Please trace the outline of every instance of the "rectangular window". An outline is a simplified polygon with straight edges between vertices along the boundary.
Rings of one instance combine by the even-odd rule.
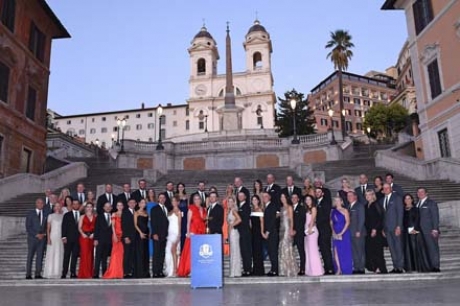
[[[416,33],[417,35],[421,33],[426,26],[432,21],[434,17],[431,0],[416,0],[414,4],[413,5],[413,11],[415,26]]]
[[[113,132],[118,132],[118,126],[114,126],[116,127],[113,127]]]
[[[79,129],[79,135],[84,135],[85,134],[85,130],[81,129],[80,131]]]
[[[92,122],[94,123],[95,122],[95,118],[92,118]]]
[[[141,118],[141,114],[136,114],[136,118]]]
[[[356,123],[356,127],[358,131],[359,129],[361,131],[363,128],[362,123]]]
[[[29,173],[31,169],[31,165],[32,151],[26,148],[23,148],[23,151],[21,157],[21,172],[25,173]]]
[[[103,127],[105,128],[101,128],[101,133],[107,133],[107,128]]]
[[[189,116],[189,108],[187,105],[186,110],[186,116]]]
[[[154,124],[153,123],[149,123],[147,127],[149,129],[154,129]]]
[[[26,117],[33,121],[35,121],[35,116],[37,97],[37,92],[34,88],[30,87],[29,86],[28,93],[26,109]]]
[[[177,111],[175,109],[173,112],[173,115],[177,115]]]
[[[142,128],[142,124],[137,124],[136,126],[136,130],[141,130]]]
[[[186,130],[189,130],[190,128],[190,121],[188,120],[186,120],[185,125]]]
[[[102,117],[102,121],[106,121],[106,117]]]
[[[204,130],[204,121],[199,121],[199,130]]]
[[[167,116],[163,115],[160,117],[160,121],[162,125],[165,125],[166,123],[166,117]]]
[[[257,125],[262,126],[263,124],[263,117],[262,116],[258,116],[257,119]]]
[[[440,78],[439,71],[438,61],[436,58],[434,61],[430,63],[427,67],[428,76],[430,85],[431,97],[433,99],[440,95],[442,91]]]
[[[166,138],[166,130],[165,129],[161,129],[160,134],[161,134],[161,138],[164,139]]]
[[[448,136],[448,132],[447,128],[442,130],[438,132],[438,137],[440,149],[441,157],[451,157],[450,144]]]
[[[362,117],[362,111],[358,110],[355,110],[354,114],[355,112],[355,116],[360,117]]]
[[[95,134],[96,133],[96,129],[95,128],[91,128],[90,130],[90,134]]]
[[[71,120],[67,120],[66,124],[67,122],[67,125],[71,125]]]
[[[177,127],[177,121],[173,121],[173,127]]]
[[[45,51],[45,41],[46,37],[37,27],[33,22],[31,25],[31,27],[29,41],[29,50],[34,54],[37,59],[43,62],[44,61]]]
[[[3,3],[1,17],[1,23],[12,32],[14,32],[16,9],[16,0],[4,0]]]
[[[333,120],[333,126],[336,128],[340,127],[339,126],[339,122],[337,120]]]
[[[353,100],[354,104],[361,105],[361,99],[357,98],[354,98]]]
[[[328,124],[328,120],[324,118],[321,118],[320,124],[322,125],[320,126],[327,126]]]
[[[84,123],[84,119],[81,119],[80,122],[83,123]]]
[[[346,121],[346,130],[348,131],[352,131],[352,122],[348,121]]]
[[[344,103],[350,103],[350,97],[345,96],[343,99],[344,99]]]
[[[147,114],[149,118],[150,117],[153,117],[153,113],[151,112]]]
[[[124,127],[124,131],[130,131],[130,127],[131,126],[127,125]]]
[[[8,103],[8,93],[10,74],[10,68],[1,62],[0,63],[0,100],[6,103]]]

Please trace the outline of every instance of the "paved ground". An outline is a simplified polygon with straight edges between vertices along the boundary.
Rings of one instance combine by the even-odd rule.
[[[152,286],[139,285],[135,286],[108,286],[60,287],[56,286],[48,287],[0,287],[0,305],[12,306],[17,305],[26,305],[30,306],[39,305],[100,305],[115,306],[180,305],[184,306],[193,305],[205,306],[210,305],[307,305],[321,306],[328,305],[459,305],[459,296],[460,280],[452,281],[424,281],[368,283],[302,284],[282,284],[278,285],[270,284],[228,285],[221,290],[213,289],[201,289],[193,290],[184,285]]]

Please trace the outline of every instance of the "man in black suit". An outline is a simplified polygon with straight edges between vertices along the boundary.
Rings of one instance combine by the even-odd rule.
[[[243,185],[243,180],[239,177],[235,177],[234,182],[234,187],[235,197],[237,197],[239,192],[243,192],[245,194],[247,203],[250,204],[250,194],[249,190],[245,187]]]
[[[325,274],[330,275],[334,274],[334,271],[332,259],[331,245],[332,231],[330,224],[330,216],[331,212],[332,204],[330,199],[326,198],[322,187],[316,187],[315,192],[316,197],[317,201],[317,225],[319,237],[318,238],[318,243],[324,266]]]
[[[440,272],[439,236],[440,234],[439,225],[439,209],[437,203],[429,197],[426,188],[418,188],[417,195],[419,200],[417,204],[418,212],[419,210],[421,232],[424,238],[425,244],[427,248],[429,261],[431,265],[432,272]]]
[[[326,199],[326,201],[332,203],[332,197],[330,189],[326,188],[323,183],[321,179],[317,177],[314,181],[314,187],[317,188],[321,188],[322,190],[324,199]]]
[[[166,190],[164,193],[166,200],[165,204],[169,212],[170,211],[172,210],[172,200],[174,196],[174,183],[170,181],[168,181],[166,185]]]
[[[28,250],[27,254],[26,275],[26,279],[32,279],[32,262],[34,257],[36,257],[35,279],[41,279],[42,266],[44,253],[46,244],[46,230],[47,218],[48,214],[43,210],[44,206],[44,201],[41,199],[37,199],[35,202],[35,209],[29,212],[26,217],[26,224],[27,240]]]
[[[111,216],[112,207],[110,203],[107,202],[103,207],[105,213],[97,215],[94,234],[94,246],[96,247],[95,264],[93,278],[99,278],[99,273],[101,265],[102,267],[102,274],[106,273],[107,267],[107,260],[111,253],[113,236]]]
[[[281,194],[285,194],[287,198],[291,198],[293,194],[299,195],[298,196],[298,198],[301,199],[302,194],[302,190],[294,185],[294,180],[292,176],[287,176],[286,179],[286,187],[281,190]]]
[[[281,193],[281,187],[275,183],[275,176],[272,174],[268,174],[266,178],[266,181],[267,185],[265,189],[265,191],[269,193],[271,196],[271,202],[277,204],[275,205],[279,206]]]
[[[243,263],[243,271],[242,276],[250,276],[252,269],[252,246],[251,241],[250,220],[251,208],[247,201],[246,196],[244,192],[239,192],[237,198],[239,205],[238,212],[241,218],[241,223],[236,226],[237,231],[238,230],[240,237],[239,244],[240,242],[240,250]]]
[[[97,200],[97,204],[96,208],[97,214],[101,214],[104,213],[104,208],[103,210],[104,205],[108,202],[112,205],[112,212],[114,212],[118,209],[116,209],[116,205],[118,200],[116,196],[116,195],[113,194],[113,191],[112,184],[106,184],[105,187],[105,193],[99,196]]]
[[[123,254],[123,262],[124,278],[131,278],[134,273],[134,263],[135,249],[134,240],[136,236],[136,231],[134,221],[134,217],[135,207],[137,203],[133,198],[128,201],[128,208],[123,210],[121,219],[122,229],[122,240],[124,253]]]
[[[207,213],[208,221],[207,226],[209,230],[209,234],[222,234],[222,229],[224,221],[224,210],[222,206],[218,203],[218,196],[216,192],[211,192],[209,195],[209,205]]]
[[[117,195],[117,198],[118,202],[122,202],[124,206],[124,209],[128,208],[128,202],[131,198],[131,188],[130,184],[126,183],[124,184],[123,185],[123,192]]]
[[[267,275],[268,276],[278,276],[278,261],[279,233],[277,227],[277,218],[278,208],[275,203],[271,202],[271,194],[265,190],[262,194],[262,199],[265,207],[264,214],[264,233],[262,233],[263,239],[267,240],[268,248],[268,253],[270,260],[271,264],[271,268]]]
[[[300,260],[300,268],[298,276],[305,275],[305,263],[306,259],[305,248],[305,232],[306,214],[306,210],[305,206],[300,203],[300,196],[296,193],[292,193],[291,200],[293,204],[293,208],[294,216],[293,220],[294,232],[294,244],[297,248],[299,254]]]
[[[44,211],[48,211],[50,214],[53,210],[53,208],[51,204],[51,197],[53,194],[52,190],[48,188],[49,189],[46,189],[44,193],[45,195],[44,203],[44,207],[43,209]]]
[[[54,194],[51,194],[49,197],[48,204],[45,203],[45,205],[43,209],[46,214],[48,214],[48,215],[53,213],[53,210],[55,205],[58,201],[58,197]]]
[[[158,205],[154,206],[151,210],[150,214],[151,218],[151,226],[152,236],[154,247],[152,275],[153,278],[157,278],[164,277],[163,268],[165,256],[169,222],[167,217],[168,213],[167,209],[165,205],[166,199],[164,194],[160,194],[158,198]]]
[[[61,278],[66,278],[68,271],[70,262],[70,268],[71,278],[77,278],[76,269],[80,248],[79,245],[79,238],[80,234],[78,228],[78,224],[80,217],[80,204],[78,199],[74,199],[72,203],[72,210],[66,213],[63,218],[62,227],[62,240],[64,244],[64,254],[63,269]]]
[[[366,237],[365,218],[365,202],[363,203],[358,201],[358,197],[357,192],[351,191],[347,193],[347,199],[350,204],[348,209],[350,213],[350,223],[349,228],[351,236],[352,244],[353,272],[353,274],[365,274],[365,241]]]
[[[190,198],[189,203],[193,203],[193,199],[195,195],[199,195],[202,201],[201,207],[206,207],[206,199],[208,196],[205,191],[205,183],[204,181],[200,181],[198,184],[198,186],[197,191],[191,194]]]
[[[366,191],[369,190],[374,190],[375,188],[373,185],[368,183],[368,179],[367,175],[363,174],[362,173],[359,177],[359,181],[360,185],[354,189],[358,197],[358,202],[362,203],[363,204],[367,203],[367,201],[365,195]]]
[[[131,199],[132,198],[138,203],[139,203],[141,199],[146,199],[147,197],[147,191],[146,189],[147,183],[145,179],[142,179],[138,181],[138,190],[134,191],[131,195]]]
[[[404,192],[401,186],[398,185],[394,183],[394,175],[391,173],[387,173],[385,177],[385,182],[389,184],[390,184],[391,187],[393,192],[397,194],[401,199],[404,197]]]
[[[87,197],[84,184],[82,183],[78,183],[76,187],[76,191],[71,194],[72,198],[78,200],[81,206],[86,201]]]

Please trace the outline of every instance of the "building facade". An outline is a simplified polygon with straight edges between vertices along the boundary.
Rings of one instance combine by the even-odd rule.
[[[405,11],[408,32],[409,36],[408,43],[409,50],[412,60],[413,75],[416,91],[417,109],[419,116],[421,134],[415,140],[417,157],[421,159],[430,160],[442,157],[460,158],[460,62],[459,58],[460,50],[460,1],[456,0],[387,0],[381,9],[392,10],[399,9]]]
[[[168,104],[163,106],[161,130],[162,140],[174,141],[178,139],[185,141],[188,135],[190,139],[201,139],[207,137],[209,133],[223,132],[223,117],[220,111],[224,106],[225,101],[226,73],[219,75],[217,68],[220,57],[216,42],[204,25],[193,39],[188,50],[190,59],[189,96],[186,104],[174,105]],[[274,128],[274,119],[276,99],[273,87],[273,79],[271,65],[272,46],[270,35],[257,19],[247,33],[243,44],[246,55],[246,71],[232,73],[234,87],[235,105],[238,111],[238,130],[270,130]],[[127,118],[124,134],[124,139],[128,139],[149,142],[156,142],[160,136],[159,125],[158,106],[145,108],[143,103],[141,108],[121,111],[64,116],[54,115],[53,124],[63,132],[84,138],[87,143],[98,141],[107,148],[122,135],[118,133],[117,118]],[[227,60],[230,55],[227,51]]]
[[[363,128],[364,117],[370,108],[377,103],[388,104],[396,92],[394,78],[384,73],[370,72],[365,76],[343,72],[343,92],[346,132],[352,135],[363,135],[365,132]],[[335,111],[332,120],[332,125],[334,130],[341,130],[340,115],[339,92],[339,84],[338,73],[334,72],[314,88],[311,91],[309,97],[310,105],[313,105],[315,110],[314,114],[318,133],[324,133],[331,128],[331,119],[328,113],[329,108]]]
[[[70,35],[44,0],[0,0],[0,144],[0,177],[4,177],[18,173],[27,172],[38,174],[42,173],[46,157],[46,126],[47,102],[50,67],[50,54],[53,39],[64,38],[69,38]]]

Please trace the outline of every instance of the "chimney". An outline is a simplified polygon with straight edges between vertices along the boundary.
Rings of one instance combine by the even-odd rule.
[[[141,109],[144,109],[145,107],[145,103],[142,102],[141,105]]]

